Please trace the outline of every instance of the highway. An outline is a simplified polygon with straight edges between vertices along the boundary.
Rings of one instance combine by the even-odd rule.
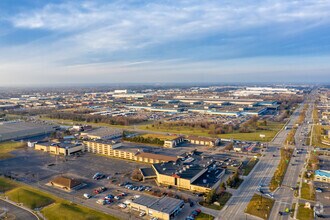
[[[255,219],[257,218],[244,213],[245,209],[252,197],[257,191],[258,185],[268,186],[273,175],[277,167],[280,160],[280,152],[278,148],[282,147],[286,139],[289,130],[282,129],[269,145],[263,157],[261,157],[259,163],[255,167],[248,177],[246,177],[242,184],[227,203],[223,209],[219,213],[216,219]],[[303,108],[302,104],[292,115],[289,120],[287,126],[293,126]],[[275,157],[272,156],[275,155]]]

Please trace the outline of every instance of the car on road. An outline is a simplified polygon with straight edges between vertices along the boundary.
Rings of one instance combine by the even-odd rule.
[[[315,191],[319,193],[322,193],[323,191],[323,189],[322,189],[318,187],[318,189],[317,187]]]

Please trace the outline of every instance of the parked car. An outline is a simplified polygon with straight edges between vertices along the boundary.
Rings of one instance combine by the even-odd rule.
[[[90,199],[92,196],[87,193],[83,194],[84,198]]]
[[[322,193],[323,191],[324,190],[320,188],[316,188],[316,190],[315,191],[319,193]]]
[[[146,214],[146,212],[142,212],[138,215],[141,217],[145,216]]]

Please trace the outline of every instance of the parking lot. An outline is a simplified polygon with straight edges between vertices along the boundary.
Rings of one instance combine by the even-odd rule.
[[[141,218],[140,213],[132,212],[127,208],[122,205],[125,201],[134,199],[134,196],[144,195],[154,195],[153,192],[158,192],[158,195],[167,194],[177,195],[186,199],[201,199],[192,193],[175,189],[168,189],[165,187],[160,187],[156,185],[154,180],[143,182],[135,182],[130,179],[132,170],[142,167],[148,167],[151,165],[137,163],[113,158],[84,153],[79,156],[72,156],[68,157],[49,155],[50,154],[30,149],[14,151],[15,157],[5,160],[0,160],[0,173],[11,177],[27,184],[35,186],[61,197],[77,203],[81,203],[100,210],[111,210],[119,212],[123,212],[130,216],[137,218]],[[76,178],[81,180],[87,185],[79,190],[74,190],[70,192],[55,188],[45,185],[57,175],[62,175]],[[184,219],[193,210],[187,203],[186,206],[176,219]],[[111,198],[111,202],[103,204],[98,204],[98,200],[103,200],[110,193],[113,197],[118,196],[118,198]],[[104,174],[104,178],[97,180],[93,179],[93,175],[98,172]],[[98,193],[94,191],[101,187],[106,187],[106,191]],[[90,194],[91,198],[84,198],[84,194]],[[126,182],[130,183],[131,187],[124,187]],[[150,217],[144,217],[146,220]]]

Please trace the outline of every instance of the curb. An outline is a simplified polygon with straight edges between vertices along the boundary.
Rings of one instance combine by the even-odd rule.
[[[38,220],[41,220],[41,218],[31,210],[23,206],[20,206],[18,205],[14,202],[10,200],[1,198],[0,199],[1,200],[5,202],[10,203],[10,204],[22,209],[29,212],[35,216]]]

